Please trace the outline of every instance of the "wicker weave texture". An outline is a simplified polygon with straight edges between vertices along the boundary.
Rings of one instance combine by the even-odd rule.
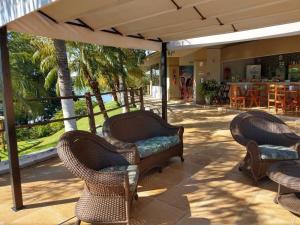
[[[131,201],[136,194],[136,188],[132,193],[129,188],[129,183],[127,171],[103,172],[98,172],[102,169],[111,166],[136,164],[138,159],[136,149],[123,149],[121,150],[110,144],[102,138],[88,132],[82,131],[71,131],[64,134],[60,139],[57,147],[59,156],[67,168],[76,176],[85,181],[84,190],[79,200],[76,205],[75,213],[78,219],[90,223],[125,223],[129,224],[129,213]]]
[[[246,147],[247,153],[243,161],[240,165],[240,170],[245,170],[249,169],[252,176],[255,182],[262,178],[266,176],[266,172],[270,165],[280,160],[265,160],[261,159],[260,154],[259,147],[257,146],[266,144],[282,146],[291,147],[298,151],[298,155],[300,155],[300,149],[299,147],[300,137],[293,132],[283,121],[276,117],[272,115],[262,111],[248,111],[250,112],[245,112],[238,115],[233,119],[230,125],[230,130],[233,138],[240,144]]]
[[[154,113],[149,111],[135,111],[114,116],[108,119],[104,122],[103,129],[103,134],[106,140],[113,145],[120,147],[127,147],[129,146],[137,149],[134,142],[158,136],[165,136],[174,135],[178,134],[180,138],[180,143],[176,145],[169,148],[168,150],[160,152],[144,158],[140,158],[139,166],[140,170],[140,174],[144,175],[146,173],[150,170],[157,167],[161,168],[171,157],[178,156],[183,160],[183,136],[184,128],[179,126],[173,126],[164,121],[163,119]]]

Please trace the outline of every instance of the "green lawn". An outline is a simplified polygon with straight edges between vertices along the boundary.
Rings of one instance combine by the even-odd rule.
[[[52,147],[56,145],[60,136],[64,133],[64,129],[61,130],[47,137],[45,137],[33,140],[24,141],[20,141],[18,142],[18,146],[19,156],[25,155],[26,154],[43,150]],[[89,131],[89,123],[88,118],[82,118],[77,121],[77,126],[78,130],[84,130]],[[102,125],[104,121],[103,115],[99,115],[95,117],[96,125]],[[112,109],[117,107],[117,104],[114,102],[105,103],[106,109]],[[122,109],[117,109],[108,113],[110,117],[111,116],[122,113]],[[1,160],[6,160],[8,156],[6,151],[0,151],[0,156]],[[99,112],[99,108],[97,105],[94,109],[94,113]]]

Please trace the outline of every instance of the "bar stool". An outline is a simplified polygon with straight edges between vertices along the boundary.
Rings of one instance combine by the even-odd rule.
[[[299,90],[299,86],[295,85],[290,85],[288,89],[287,91],[286,89],[287,98],[286,96],[287,102],[287,108],[292,111],[296,111],[299,110],[300,103],[299,100],[300,100],[299,95],[300,94]]]
[[[230,90],[230,107],[240,108],[238,107],[240,106],[244,108],[246,107],[246,97],[242,95],[242,93],[241,88],[237,85],[231,85]]]
[[[253,84],[251,89],[247,90],[247,97],[250,103],[249,102],[249,107],[252,107],[253,105],[257,107],[259,107],[261,104],[261,84],[259,83],[255,83]]]
[[[282,109],[282,110],[285,114],[286,110],[287,104],[287,89],[286,85],[275,85],[275,112],[278,113],[278,109]]]
[[[275,84],[269,84],[267,88],[267,97],[268,109],[269,111],[271,107],[275,107]]]
[[[258,85],[257,83],[257,87],[259,91],[259,104],[260,108],[262,106],[266,106],[268,101],[268,85],[265,83],[259,83]]]

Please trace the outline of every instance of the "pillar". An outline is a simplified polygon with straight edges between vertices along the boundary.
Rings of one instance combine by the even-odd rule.
[[[3,103],[5,123],[5,132],[7,143],[8,154],[10,173],[10,180],[12,193],[13,205],[13,210],[18,210],[23,208],[23,204],[21,182],[20,171],[18,154],[16,133],[15,124],[15,118],[13,100],[13,93],[9,67],[9,56],[7,38],[7,30],[6,26],[0,28],[0,56],[1,54],[0,63],[0,74],[2,89]]]
[[[162,100],[162,117],[166,122],[167,120],[167,43],[163,42],[162,45],[161,53],[160,68],[160,77]]]

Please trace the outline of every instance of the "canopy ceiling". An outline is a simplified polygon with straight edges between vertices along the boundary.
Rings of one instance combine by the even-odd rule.
[[[26,9],[13,18],[14,14],[5,13],[10,16],[0,20],[0,26],[8,22],[8,28],[11,30],[56,38],[123,47],[142,48],[146,49],[159,50],[161,41],[167,42],[218,34],[234,32],[270,26],[300,21],[300,1],[295,0],[175,0],[63,0],[23,0],[28,3]],[[23,5],[22,0],[3,0],[11,3],[3,4],[9,13],[16,2]],[[28,14],[30,10],[35,12]]]

